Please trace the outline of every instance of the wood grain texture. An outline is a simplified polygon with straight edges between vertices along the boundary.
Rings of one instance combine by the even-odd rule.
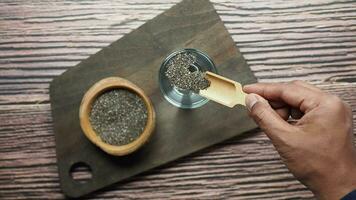
[[[49,83],[53,78],[124,35],[176,3],[178,1],[152,1],[136,0],[128,2],[122,1],[15,1],[6,0],[0,2],[0,199],[64,199],[60,191],[55,154],[55,147],[48,93]],[[355,123],[356,97],[356,86],[355,82],[356,70],[356,28],[356,2],[352,1],[313,0],[309,1],[274,1],[246,0],[236,1],[218,0],[213,3],[233,38],[260,81],[277,82],[297,79],[313,82],[325,90],[339,95],[353,107]],[[282,163],[270,142],[263,133],[255,132],[241,138],[233,139],[139,176],[123,184],[118,184],[88,198],[97,199],[124,198],[150,199],[170,197],[176,199],[198,198],[271,199],[312,199],[313,195],[303,186],[295,180]]]

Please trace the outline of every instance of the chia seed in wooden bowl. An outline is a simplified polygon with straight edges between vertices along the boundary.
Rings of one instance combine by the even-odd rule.
[[[147,118],[147,109],[145,103],[141,97],[135,93],[125,89],[113,89],[103,93],[93,102],[90,117],[90,122],[93,128],[103,141],[112,145],[123,145],[131,143],[140,136],[146,126]]]
[[[155,127],[155,113],[153,105],[148,97],[141,88],[125,79],[117,77],[110,77],[102,80],[93,85],[85,94],[82,100],[79,111],[80,125],[86,137],[93,143],[109,154],[119,156],[126,155],[133,152],[143,145],[149,138]]]

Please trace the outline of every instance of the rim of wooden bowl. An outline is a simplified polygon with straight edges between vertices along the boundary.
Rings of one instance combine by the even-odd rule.
[[[155,113],[153,105],[150,99],[146,95],[143,90],[131,82],[123,78],[117,77],[111,77],[100,80],[96,83],[87,91],[83,97],[80,107],[79,112],[80,125],[85,135],[90,141],[109,154],[117,156],[123,156],[129,154],[133,152],[143,145],[148,140],[152,133],[155,127]],[[148,115],[146,125],[143,131],[139,137],[130,143],[123,145],[112,145],[104,142],[97,134],[92,127],[89,118],[93,102],[100,95],[107,91],[111,90],[113,89],[126,89],[137,94],[142,98],[146,105]]]

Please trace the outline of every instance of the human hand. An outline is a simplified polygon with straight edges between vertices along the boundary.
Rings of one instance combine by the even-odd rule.
[[[352,113],[350,107],[336,96],[326,93],[311,85],[300,81],[288,83],[259,83],[250,85],[246,85],[243,89],[248,94],[246,98],[246,105],[250,111],[250,115],[266,134],[270,139],[286,165],[296,178],[309,188],[315,195],[318,199],[339,199],[356,188],[356,151],[353,143],[352,124]],[[286,120],[290,117],[298,120],[289,124]]]

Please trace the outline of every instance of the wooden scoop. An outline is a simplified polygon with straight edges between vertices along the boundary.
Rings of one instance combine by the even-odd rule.
[[[204,77],[210,81],[210,85],[207,89],[201,90],[200,89],[199,95],[231,108],[238,104],[244,105],[245,107],[245,99],[246,93],[243,92],[241,84],[232,80],[228,79],[224,77],[211,72],[206,72]]]

